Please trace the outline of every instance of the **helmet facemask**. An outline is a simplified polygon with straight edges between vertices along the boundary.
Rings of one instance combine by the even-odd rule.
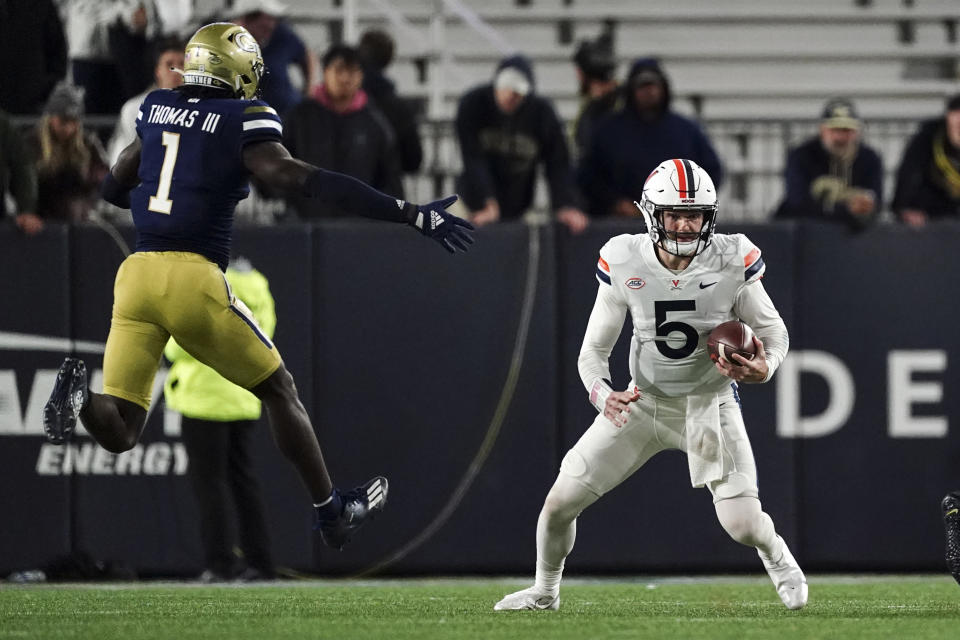
[[[687,257],[698,255],[710,244],[715,228],[718,207],[715,188],[709,174],[690,160],[675,159],[664,162],[653,171],[644,184],[643,195],[639,204],[635,202],[645,221],[653,243],[672,255]],[[681,241],[675,232],[666,230],[664,214],[669,211],[679,213],[702,213],[702,225],[694,238]]]

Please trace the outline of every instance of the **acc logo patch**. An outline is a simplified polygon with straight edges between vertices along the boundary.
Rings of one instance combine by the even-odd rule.
[[[642,278],[638,277],[631,277],[625,281],[625,285],[629,288],[635,290],[640,289],[645,286],[645,282]]]

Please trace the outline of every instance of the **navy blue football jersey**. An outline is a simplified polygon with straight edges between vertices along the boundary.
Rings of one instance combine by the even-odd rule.
[[[137,232],[136,251],[186,251],[201,254],[225,269],[229,260],[233,217],[236,204],[249,194],[249,176],[242,159],[242,150],[247,143],[268,140],[282,141],[282,124],[275,111],[263,101],[213,98],[191,98],[176,90],[156,90],[147,95],[138,113],[136,129],[142,143],[139,171],[140,185],[131,192],[131,208]]]

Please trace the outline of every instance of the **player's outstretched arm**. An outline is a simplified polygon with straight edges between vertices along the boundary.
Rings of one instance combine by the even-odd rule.
[[[321,169],[292,157],[283,145],[273,140],[248,144],[243,151],[244,164],[251,173],[270,187],[285,192],[297,192],[368,218],[394,222],[404,222],[417,229],[424,235],[438,242],[449,252],[466,251],[473,240],[470,232],[475,228],[469,223],[444,210],[458,199],[456,195],[424,205],[418,205],[384,194],[356,179],[346,175]]]
[[[140,182],[138,177],[141,149],[141,141],[138,136],[122,151],[112,169],[108,172],[101,184],[101,193],[104,199],[114,205],[124,209],[130,209],[129,191]]]

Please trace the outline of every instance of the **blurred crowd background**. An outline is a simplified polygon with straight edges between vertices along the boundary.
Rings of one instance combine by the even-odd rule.
[[[951,0],[813,0],[802,4],[740,0],[711,3],[682,0],[668,4],[607,0],[0,0],[0,42],[6,63],[0,71],[0,192],[6,218],[29,236],[50,223],[99,219],[128,225],[128,217],[98,200],[97,185],[118,153],[133,137],[137,108],[148,90],[178,86],[184,44],[197,27],[215,20],[233,21],[246,27],[260,42],[269,73],[263,83],[263,98],[283,116],[285,143],[298,158],[357,177],[388,193],[421,202],[455,191],[462,196],[460,214],[481,225],[528,216],[552,217],[576,234],[598,217],[633,216],[643,180],[662,159],[690,157],[709,171],[719,186],[723,221],[815,219],[858,231],[880,222],[919,226],[960,213],[960,84],[958,80],[958,6]],[[271,224],[351,215],[254,187],[254,193],[237,211],[241,223]]]

